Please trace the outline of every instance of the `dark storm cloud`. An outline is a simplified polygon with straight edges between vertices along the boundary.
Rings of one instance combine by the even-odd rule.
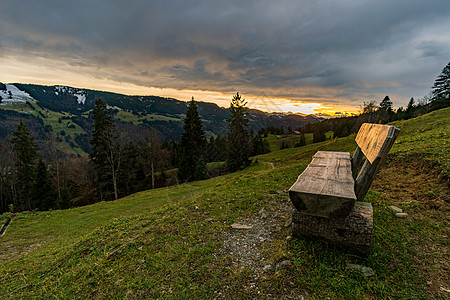
[[[258,94],[262,93],[283,97],[303,97],[309,93],[306,88],[328,89],[328,98],[345,97],[349,102],[381,93],[395,93],[406,98],[422,95],[449,59],[450,0],[363,1],[359,0],[335,1],[149,1],[87,0],[74,1],[48,0],[3,0],[0,12],[0,55],[13,55],[15,51],[69,61],[71,65],[90,66],[107,74],[110,69],[110,79],[158,87],[212,90],[227,92],[238,89]],[[410,85],[419,81],[420,85]]]

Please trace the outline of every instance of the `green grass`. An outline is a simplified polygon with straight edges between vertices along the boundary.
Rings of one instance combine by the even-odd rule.
[[[275,152],[257,157],[260,163],[240,172],[199,182],[142,192],[119,200],[62,211],[17,214],[4,236],[0,238],[0,294],[7,298],[129,298],[211,299],[217,297],[230,299],[267,297],[278,298],[305,295],[315,298],[350,299],[378,298],[382,299],[444,297],[438,286],[426,284],[439,271],[428,267],[433,261],[433,253],[425,249],[439,253],[448,249],[448,217],[445,212],[431,211],[422,205],[404,204],[410,215],[407,219],[396,218],[387,207],[393,203],[391,195],[380,190],[370,190],[365,200],[373,204],[375,220],[373,250],[367,258],[352,255],[319,241],[296,239],[287,248],[285,238],[291,230],[283,227],[284,219],[279,220],[280,229],[276,230],[271,240],[262,243],[260,252],[264,259],[274,264],[283,259],[289,259],[293,264],[293,268],[277,271],[273,270],[260,276],[251,269],[233,265],[233,254],[221,252],[225,232],[231,234],[230,224],[242,220],[255,218],[263,208],[271,219],[271,212],[276,213],[279,202],[288,201],[287,194],[276,192],[288,189],[311,160],[311,156],[318,150],[353,151],[356,147],[354,136]],[[447,127],[444,121],[450,118],[450,108],[423,117],[395,123],[403,132],[394,146],[389,160],[397,162],[417,155],[443,172],[447,172],[448,151],[433,150],[430,145],[447,146],[439,139]],[[350,272],[345,265],[350,262],[372,267],[377,275],[367,279]],[[426,128],[428,122],[435,122],[429,130],[417,133],[417,128]],[[274,163],[274,169],[264,161]],[[421,141],[421,146],[410,145]]]
[[[139,116],[134,115],[130,112],[121,110],[114,117],[118,119],[127,122],[131,122],[135,125],[143,124],[142,123],[143,120],[154,121],[172,121],[179,122],[183,121],[183,119],[156,114],[147,114],[144,116]]]
[[[269,144],[269,148],[271,152],[279,150],[282,142],[284,142],[289,146],[287,147],[292,147],[299,141],[300,137],[300,135],[290,134],[276,135],[272,134],[268,134],[268,136],[263,140],[266,140]],[[306,133],[305,136],[305,140],[307,145],[313,143],[313,134],[311,133]],[[330,131],[325,133],[326,139],[330,139],[334,132]]]
[[[417,118],[394,122],[391,124],[403,129],[393,148],[392,153],[399,157],[418,156],[423,160],[437,165],[442,174],[447,177],[450,177],[450,123],[449,108],[428,113],[430,114],[419,117],[420,122],[417,122]]]
[[[77,155],[85,156],[88,154],[81,149],[78,147],[71,148],[70,143],[65,140],[65,136],[69,136],[74,145],[78,145],[74,140],[76,134],[83,134],[87,132],[84,129],[70,120],[62,119],[62,117],[71,117],[70,113],[64,113],[56,112],[51,110],[43,109],[34,102],[31,103],[32,108],[25,103],[16,103],[9,105],[4,105],[0,106],[0,109],[11,110],[26,114],[30,114],[42,118],[45,125],[51,125],[54,134],[63,141],[58,142],[58,146],[68,152]],[[114,118],[127,122],[131,122],[135,125],[142,124],[142,120],[155,121],[169,121],[182,122],[184,118],[173,117],[154,114],[149,114],[139,117],[127,111],[120,110]],[[89,111],[82,114],[84,117],[88,117]],[[61,135],[61,131],[64,131],[65,135]],[[67,126],[71,124],[71,129]],[[43,119],[41,113],[45,116]],[[59,121],[61,118],[61,124]]]
[[[80,126],[74,123],[70,120],[65,120],[61,118],[71,116],[67,113],[62,113],[40,108],[35,102],[31,103],[32,108],[28,105],[24,103],[20,103],[9,105],[5,105],[0,107],[1,109],[12,110],[16,111],[20,113],[29,114],[39,117],[43,119],[45,125],[50,125],[52,128],[54,134],[62,140],[61,142],[58,142],[58,146],[63,149],[67,152],[82,155],[82,156],[87,155],[83,150],[77,147],[73,148],[69,146],[71,145],[65,140],[65,136],[69,136],[70,140],[76,145],[74,140],[75,134],[79,134],[86,133]],[[69,128],[68,126],[69,122],[71,124],[73,128]],[[65,135],[61,135],[61,131],[64,131]],[[40,113],[42,113],[45,117],[44,119]],[[57,120],[61,119],[61,123]]]

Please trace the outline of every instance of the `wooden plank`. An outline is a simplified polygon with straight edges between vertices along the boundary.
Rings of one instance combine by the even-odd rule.
[[[396,132],[399,129],[393,126],[387,125],[376,124],[364,123],[358,132],[357,136],[355,140],[370,163],[372,163],[378,158],[387,153],[390,149],[386,149]]]
[[[352,176],[350,154],[347,152],[339,152],[319,151],[313,157],[312,161],[289,190],[289,194],[292,202],[298,211],[307,214],[325,217],[345,217],[350,213],[356,200],[356,196],[354,190],[354,180]]]
[[[358,170],[361,164],[362,160],[364,156],[362,152],[360,147],[358,146],[356,149],[354,154],[352,158],[352,175],[355,180],[358,174]]]
[[[358,201],[362,201],[367,193],[371,184],[373,181],[381,165],[386,158],[388,153],[395,141],[400,132],[398,128],[391,126],[393,131],[392,136],[388,138],[385,144],[381,150],[377,159],[372,162],[366,160],[357,177],[355,181],[355,192],[357,196]]]

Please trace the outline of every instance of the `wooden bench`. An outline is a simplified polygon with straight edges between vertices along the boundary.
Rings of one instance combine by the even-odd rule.
[[[312,236],[321,237],[331,242],[354,248],[359,252],[367,252],[369,247],[367,237],[371,238],[373,224],[372,215],[372,208],[370,204],[361,202],[364,198],[376,174],[401,130],[393,126],[363,123],[356,137],[357,147],[352,159],[349,152],[318,151],[313,157],[312,161],[289,190],[289,196],[295,208],[293,219],[293,234],[299,236]],[[363,165],[364,155],[366,158]]]

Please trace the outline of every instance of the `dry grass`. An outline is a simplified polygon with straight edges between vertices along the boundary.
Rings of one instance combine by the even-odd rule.
[[[443,177],[436,167],[418,157],[406,157],[400,158],[390,157],[391,161],[387,165],[383,166],[372,186],[372,190],[379,192],[383,196],[379,198],[386,204],[398,206],[408,213],[409,222],[421,223],[431,227],[442,229],[435,235],[420,234],[410,239],[411,246],[417,248],[417,256],[414,262],[415,267],[421,270],[421,275],[426,282],[426,289],[428,298],[444,298],[450,294],[446,291],[450,285],[450,269],[449,236],[450,220],[449,216],[450,208],[450,196],[449,181]]]

